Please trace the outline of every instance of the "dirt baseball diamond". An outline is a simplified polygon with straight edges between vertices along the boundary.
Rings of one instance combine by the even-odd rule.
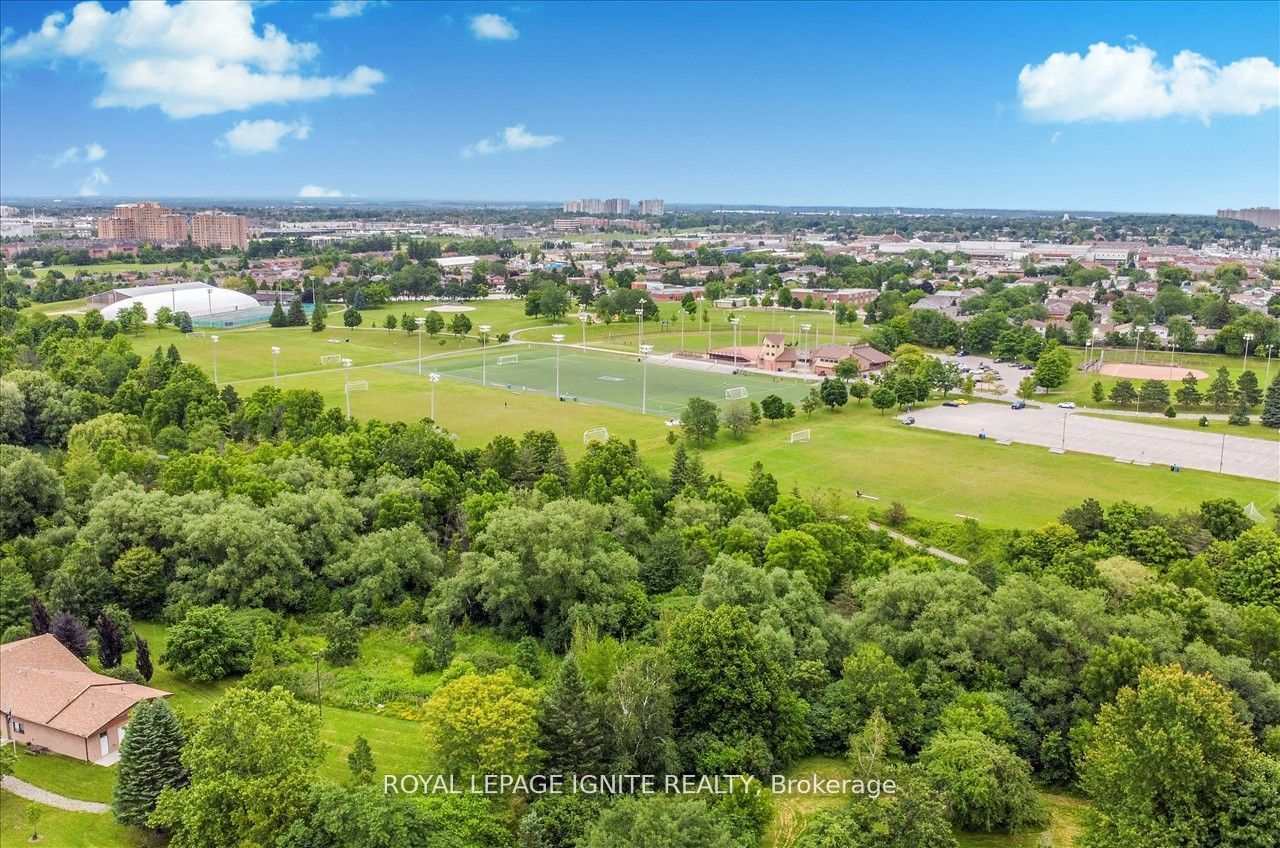
[[[1097,371],[1103,375],[1119,377],[1173,381],[1179,381],[1189,374],[1198,379],[1208,378],[1208,374],[1199,370],[1176,366],[1114,363],[1103,363]]]

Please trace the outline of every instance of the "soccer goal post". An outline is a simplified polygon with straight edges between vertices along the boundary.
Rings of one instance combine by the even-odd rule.
[[[498,356],[497,363],[498,365],[511,364],[516,364],[519,360],[518,354],[510,354],[506,355]]]
[[[808,442],[810,441],[810,429],[807,428],[802,430],[791,433],[789,441],[793,444],[797,443]]]
[[[205,338],[205,331],[193,331],[185,335],[191,338]]]
[[[1244,512],[1247,517],[1256,523],[1262,523],[1265,519],[1263,515],[1254,502],[1251,502],[1245,507]]]
[[[730,387],[725,390],[725,400],[731,400],[746,399],[748,396],[748,391],[746,387]]]
[[[340,364],[342,358],[340,354],[328,354],[320,356],[320,365],[335,365]]]
[[[583,438],[583,444],[585,445],[595,441],[607,441],[609,437],[607,428],[595,428],[584,431]]]
[[[364,391],[368,389],[368,384],[366,380],[359,380],[355,381],[351,381],[347,383],[345,388],[347,392],[360,391]]]

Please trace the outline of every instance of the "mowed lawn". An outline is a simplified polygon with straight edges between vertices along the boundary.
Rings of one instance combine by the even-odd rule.
[[[1204,394],[1220,368],[1226,367],[1233,383],[1246,368],[1256,373],[1261,388],[1265,391],[1267,379],[1267,365],[1265,349],[1260,357],[1251,352],[1246,364],[1242,357],[1219,354],[1175,352],[1171,360],[1169,351],[1153,350],[1142,350],[1137,353],[1131,348],[1108,348],[1102,352],[1105,363],[1128,364],[1138,363],[1168,369],[1172,360],[1175,379],[1169,381],[1171,401],[1188,369],[1202,372],[1208,376],[1199,379],[1199,391]],[[1092,399],[1092,386],[1099,381],[1107,394],[1119,379],[1129,379],[1136,389],[1144,380],[1140,378],[1123,378],[1078,370],[1086,361],[1086,356],[1096,363],[1101,352],[1096,348],[1090,353],[1076,349],[1070,349],[1074,366],[1066,386],[1042,397],[1055,401],[1072,400],[1080,405],[1108,409],[1118,409],[1106,399],[1100,404]],[[1178,414],[1196,418],[1202,413],[1232,411],[1228,409],[1215,410],[1206,402],[1196,410],[1188,410],[1178,407]],[[1280,358],[1273,356],[1271,376],[1280,375]]]
[[[314,334],[306,328],[265,328],[223,332],[218,343],[219,375],[245,395],[272,380],[270,346],[280,345],[280,387],[305,387],[319,391],[328,403],[343,409],[346,399],[342,367],[320,365],[319,356],[336,351],[353,359],[349,380],[366,382],[367,389],[349,392],[354,417],[415,421],[431,414],[431,385],[425,374],[437,368],[447,376],[435,386],[435,420],[458,436],[462,448],[482,445],[494,436],[548,428],[557,434],[570,457],[581,455],[583,431],[603,427],[616,436],[635,440],[648,461],[663,468],[671,455],[663,413],[675,415],[687,383],[703,386],[697,394],[722,399],[725,384],[748,384],[753,400],[770,392],[803,394],[803,383],[756,376],[738,378],[649,364],[651,415],[591,402],[592,396],[638,407],[637,361],[602,353],[592,357],[567,346],[561,350],[561,390],[581,400],[562,402],[554,399],[554,349],[517,343],[489,348],[487,378],[498,385],[478,386],[477,342],[444,337],[445,345],[424,343],[424,376],[416,374],[416,339],[400,331],[368,330]],[[1193,509],[1204,499],[1227,496],[1254,503],[1265,513],[1277,500],[1276,488],[1268,483],[1186,470],[1173,479],[1165,467],[1120,466],[1102,457],[1073,454],[1058,456],[1033,446],[999,446],[975,438],[905,427],[894,418],[852,401],[844,409],[773,424],[765,422],[741,443],[723,433],[707,451],[707,465],[738,484],[746,480],[753,462],[760,460],[785,489],[833,490],[848,498],[851,511],[900,501],[917,517],[955,521],[959,513],[992,527],[1020,527],[1052,520],[1066,507],[1090,496],[1105,503],[1124,498],[1166,510]],[[211,369],[211,341],[150,329],[134,339],[140,352],[174,341],[186,359]],[[507,389],[504,374],[538,385],[539,393]],[[813,432],[809,444],[789,444],[789,433],[807,427]],[[514,353],[523,360],[499,367],[497,357]],[[1237,433],[1250,436],[1262,430],[1256,424]],[[857,490],[881,500],[855,500]],[[330,337],[352,340],[329,345]]]
[[[142,831],[117,824],[109,813],[101,814],[65,811],[39,804],[39,820],[33,825],[26,816],[33,803],[5,791],[0,791],[0,848],[32,844],[60,848],[122,848],[146,845],[148,836]],[[34,844],[29,840],[33,832],[40,834],[40,840]]]

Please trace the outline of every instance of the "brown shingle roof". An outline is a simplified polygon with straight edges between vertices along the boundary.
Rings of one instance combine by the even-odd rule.
[[[167,697],[170,693],[95,673],[82,663],[53,636],[45,634],[0,646],[0,712],[12,713],[15,718],[85,737],[90,735],[133,707],[138,701]]]

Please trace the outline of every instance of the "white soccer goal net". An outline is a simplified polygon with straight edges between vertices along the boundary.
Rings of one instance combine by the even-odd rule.
[[[320,365],[335,365],[340,364],[342,358],[340,354],[329,354],[320,356]]]
[[[793,444],[795,443],[810,442],[810,429],[807,428],[802,430],[791,433],[789,441]]]
[[[192,331],[186,335],[191,338],[199,338],[203,339],[206,335],[204,331]]]
[[[366,380],[359,380],[355,381],[351,381],[346,384],[346,392],[360,391],[364,391],[368,389],[368,384]]]
[[[725,390],[725,399],[728,400],[747,399],[748,395],[748,391],[746,387],[732,387]]]
[[[498,365],[511,364],[516,364],[519,360],[518,354],[510,354],[508,355],[503,355],[498,357],[497,362]]]
[[[1244,512],[1246,516],[1256,523],[1262,523],[1265,519],[1263,515],[1254,502],[1251,502],[1245,507]]]
[[[607,441],[609,437],[607,428],[596,428],[585,431],[583,435],[583,445],[588,444],[594,441]]]

